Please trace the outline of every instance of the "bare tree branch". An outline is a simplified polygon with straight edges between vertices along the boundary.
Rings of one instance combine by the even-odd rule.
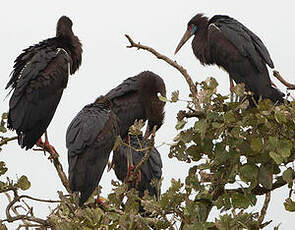
[[[141,160],[136,166],[134,170],[134,175],[138,174],[137,173],[140,169],[143,164],[149,159],[152,149],[154,146],[154,142],[156,130],[156,127],[154,127],[152,131],[151,136],[150,142],[148,147],[149,147],[144,156]]]
[[[63,185],[67,191],[67,192],[71,194],[72,193],[70,187],[68,179],[66,175],[63,170],[62,164],[60,162],[58,158],[59,158],[59,154],[57,153],[55,149],[54,148],[54,153],[52,149],[48,148],[48,146],[42,146],[45,148],[41,149],[33,149],[36,151],[44,151],[49,153],[50,155],[49,159],[53,162],[55,168],[56,168],[59,178],[60,178]]]
[[[271,193],[269,191],[267,194],[266,192],[264,203],[262,208],[261,211],[258,221],[259,225],[261,225],[265,217],[270,201],[271,197]]]
[[[2,137],[1,143],[0,141],[0,146],[1,146],[8,143],[9,142],[17,139],[19,137],[15,136],[10,138]]]
[[[178,64],[177,63],[177,62],[172,60],[166,56],[158,52],[154,49],[150,47],[143,45],[139,44],[141,43],[136,43],[131,39],[129,35],[125,34],[126,37],[130,43],[130,45],[126,47],[129,48],[136,48],[146,50],[151,53],[155,55],[158,59],[161,59],[168,63],[170,65],[177,69],[184,77],[189,86],[193,101],[196,107],[199,108],[199,106],[197,94],[197,89],[195,84],[185,68]]]
[[[50,223],[46,220],[30,215],[30,212],[29,212],[25,215],[20,215],[14,207],[15,202],[19,202],[22,196],[19,196],[16,187],[10,190],[13,191],[13,195],[14,197],[12,201],[11,202],[10,196],[8,196],[8,200],[10,201],[7,207],[6,208],[6,219],[2,220],[2,222],[8,222],[10,223],[19,220],[23,221],[23,222],[25,225],[32,224],[26,221],[29,221],[34,222],[39,224],[45,227],[48,226],[50,226]],[[11,216],[10,211],[10,210],[14,210],[12,211],[17,215],[15,216]]]
[[[273,72],[273,76],[274,76],[283,84],[290,90],[294,90],[295,88],[295,84],[292,84],[288,82],[282,77],[278,71],[274,70]]]

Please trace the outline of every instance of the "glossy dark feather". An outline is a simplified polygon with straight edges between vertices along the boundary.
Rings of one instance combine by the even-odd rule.
[[[138,184],[136,188],[139,192],[139,197],[143,197],[145,189],[147,190],[151,196],[156,196],[157,199],[160,192],[157,187],[151,185],[151,181],[154,180],[155,183],[158,183],[162,175],[162,162],[160,154],[155,147],[151,152],[150,158],[144,163],[140,169],[141,173],[141,179]],[[119,150],[113,152],[113,157],[113,161],[112,161],[115,173],[118,179],[123,182],[127,175],[127,151],[131,151],[132,156],[134,165],[138,164],[144,156],[146,152],[144,151],[138,152],[125,146],[121,146]],[[142,136],[137,137],[132,135],[130,137],[130,144],[133,148],[140,149],[140,144],[143,140]],[[144,147],[148,146],[147,142]]]
[[[6,87],[12,87],[13,92],[9,102],[8,124],[8,128],[16,130],[18,136],[19,144],[27,149],[33,146],[46,130],[53,117],[63,92],[67,85],[69,74],[74,72],[80,67],[81,61],[82,48],[78,38],[73,33],[71,28],[72,24],[69,18],[62,16],[58,23],[58,27],[63,25],[63,30],[57,31],[57,36],[43,41],[26,49],[16,58],[11,78]]]
[[[126,79],[123,83],[118,86],[105,95],[105,96],[109,98],[113,105],[113,111],[118,117],[120,121],[120,135],[124,138],[128,133],[129,127],[133,124],[136,119],[139,120],[141,119],[145,121],[148,120],[148,125],[151,130],[155,124],[159,129],[163,123],[164,115],[164,107],[165,103],[159,100],[157,95],[159,92],[162,96],[166,96],[166,92],[165,85],[161,77],[149,71],[145,71],[137,75],[137,76]]]
[[[244,83],[246,90],[254,93],[254,97],[257,101],[260,97],[269,99],[276,103],[284,103],[284,94],[276,88],[272,87],[270,78],[266,64],[273,69],[274,66],[269,53],[267,49],[259,37],[238,21],[228,16],[220,15],[216,15],[209,20],[201,14],[198,14],[190,20],[188,24],[188,30],[194,37],[192,44],[193,52],[203,65],[215,64],[221,67],[228,72],[230,77],[237,83]],[[183,45],[187,39],[181,44]],[[177,52],[181,46],[179,45]]]
[[[81,205],[87,200],[98,185],[106,165],[116,139],[119,134],[118,121],[116,116],[112,111],[110,107],[110,103],[101,96],[95,103],[85,106],[72,121],[67,129],[66,140],[66,145],[68,149],[69,177],[70,186],[73,192],[80,192],[79,204]]]

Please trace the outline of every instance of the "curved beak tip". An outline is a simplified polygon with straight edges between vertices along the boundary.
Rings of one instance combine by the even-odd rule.
[[[174,55],[176,54],[187,41],[192,35],[192,34],[188,29],[183,36],[176,49],[174,53]]]

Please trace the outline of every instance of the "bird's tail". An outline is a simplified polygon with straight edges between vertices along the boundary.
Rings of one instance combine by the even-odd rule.
[[[284,96],[285,98],[285,94],[280,91],[279,89],[272,87],[271,90],[271,98],[270,98],[273,102],[275,104],[283,104],[285,101]]]
[[[95,148],[89,149],[80,155],[73,153],[69,152],[69,181],[72,192],[80,192],[79,206],[81,206],[86,202],[93,192],[98,185],[101,178],[104,170],[107,164],[109,154],[105,157]],[[100,156],[102,157],[95,157]]]

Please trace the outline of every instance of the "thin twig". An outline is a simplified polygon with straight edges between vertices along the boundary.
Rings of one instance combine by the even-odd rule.
[[[0,143],[0,147],[1,146],[8,143],[10,141],[12,141],[18,139],[18,137],[16,136],[9,138],[3,138]]]
[[[43,226],[48,226],[50,225],[48,221],[43,219],[32,216],[26,215],[20,215],[13,207],[16,202],[20,201],[20,197],[22,197],[18,195],[17,188],[13,188],[15,189],[12,189],[14,196],[13,200],[11,202],[10,196],[8,196],[9,201],[10,201],[7,207],[6,208],[6,219],[2,220],[2,222],[10,222],[10,223],[15,221],[20,220],[24,222],[24,224],[32,224],[25,221],[31,221],[37,223],[38,223]],[[11,216],[10,212],[11,208],[13,210],[16,215],[17,216]]]
[[[58,158],[59,158],[59,154],[57,153],[55,149],[54,148],[54,152],[49,148],[47,147],[49,146],[44,145],[42,151],[48,152],[50,155],[49,159],[52,160],[53,163],[55,168],[56,168],[59,178],[60,178],[63,185],[67,191],[67,192],[71,194],[72,193],[70,187],[68,179],[66,175],[63,170],[62,164],[60,162]],[[39,151],[39,149],[35,149],[35,151]]]
[[[26,195],[22,195],[18,197],[20,198],[18,199],[25,199],[23,198],[29,199],[40,202],[53,203],[61,203],[61,200],[49,200],[36,198]]]
[[[139,43],[135,43],[130,37],[129,35],[125,34],[126,37],[130,43],[130,45],[126,47],[129,48],[136,48],[146,50],[153,54],[159,59],[161,59],[168,63],[170,65],[177,69],[184,77],[189,86],[193,101],[196,107],[199,109],[199,106],[197,94],[197,88],[195,84],[185,68],[178,64],[177,63],[177,62],[172,60],[166,56],[158,52],[154,49],[150,47],[143,45]]]
[[[156,129],[156,125],[153,129],[153,130],[151,134],[151,137],[148,148],[149,147],[144,156],[139,163],[135,166],[134,171],[130,178],[129,177],[129,181],[134,181],[138,172],[143,164],[149,159],[152,149],[154,146],[154,141]]]
[[[34,227],[36,229],[43,229],[41,228],[45,226],[42,225],[34,224],[23,224],[19,225],[16,229],[16,230],[20,230],[22,228],[28,229],[29,227],[33,228]]]
[[[295,84],[290,83],[285,80],[280,74],[278,71],[274,70],[273,72],[273,76],[274,76],[283,84],[288,88],[286,89],[293,90],[295,89]]]
[[[263,206],[261,210],[261,211],[258,221],[259,225],[261,225],[265,217],[270,201],[271,197],[271,193],[269,192],[265,194],[265,198]]]

